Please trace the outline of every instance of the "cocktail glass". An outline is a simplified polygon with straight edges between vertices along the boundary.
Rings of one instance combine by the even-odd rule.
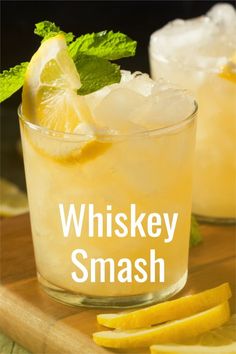
[[[234,223],[236,219],[236,83],[236,76],[231,59],[236,50],[236,10],[228,4],[215,5],[207,15],[189,21],[176,20],[168,24],[162,29],[152,34],[149,49],[152,77],[156,79],[163,78],[190,90],[195,94],[199,105],[199,116],[196,141],[196,153],[194,169],[193,196],[193,212],[201,219],[208,221]]]
[[[192,185],[192,169],[195,134],[195,119],[197,107],[192,97],[183,90],[169,89],[167,84],[161,83],[163,89],[152,112],[156,113],[156,117],[150,117],[157,127],[138,131],[117,132],[111,131],[99,132],[93,137],[89,134],[68,134],[51,130],[31,123],[19,110],[20,123],[31,223],[38,278],[40,283],[48,294],[58,300],[73,305],[108,307],[129,307],[156,302],[167,298],[182,289],[187,278]],[[93,203],[94,210],[105,214],[108,204],[114,215],[122,212],[129,216],[131,204],[135,204],[138,213],[167,213],[171,218],[176,211],[178,215],[175,232],[172,242],[168,243],[164,241],[167,232],[163,223],[161,237],[142,237],[138,232],[135,238],[129,234],[119,239],[112,230],[111,237],[89,237],[88,216],[85,212],[85,220],[81,235],[77,237],[74,227],[70,228],[68,235],[64,237],[59,209],[61,203],[67,211],[72,203],[78,210],[83,203],[87,207]],[[154,271],[157,280],[151,283],[149,275],[147,280],[142,282],[121,282],[117,280],[119,259],[129,258],[134,273],[142,274],[135,269],[135,260],[139,258],[147,259],[146,269],[148,275],[150,249],[155,249],[157,257],[165,259],[165,282],[158,281],[159,266]],[[72,261],[72,254],[75,249],[84,249],[87,253],[88,259],[79,258],[88,272],[88,280],[79,284],[72,279],[72,272],[82,273]],[[90,258],[112,258],[115,263],[115,281],[110,281],[110,264],[105,264],[105,280],[100,282],[100,267],[92,268]],[[153,97],[141,105],[134,118],[140,118],[145,106],[148,110],[148,103],[153,102]],[[110,118],[117,113],[117,96],[111,103]],[[129,99],[127,88],[122,99]],[[123,91],[119,92],[114,90],[113,95],[121,95]],[[147,222],[143,221],[144,228],[147,232]],[[133,107],[137,108],[138,102],[133,101]],[[105,107],[101,101],[100,108]],[[178,111],[179,104],[183,108]],[[190,108],[184,109],[185,104]]]

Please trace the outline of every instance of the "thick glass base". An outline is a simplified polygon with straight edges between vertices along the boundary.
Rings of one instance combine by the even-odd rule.
[[[236,218],[225,218],[215,217],[211,217],[200,215],[194,213],[192,214],[196,217],[197,221],[204,223],[217,224],[228,225],[232,225],[236,224]]]
[[[48,295],[56,300],[65,304],[75,306],[105,308],[129,308],[153,304],[159,302],[164,301],[178,292],[185,286],[187,279],[187,270],[179,281],[164,290],[155,292],[138,295],[126,296],[119,297],[119,296],[112,297],[100,296],[93,296],[82,294],[74,293],[57,287],[50,283],[45,279],[38,273],[38,280],[40,284],[44,290]]]

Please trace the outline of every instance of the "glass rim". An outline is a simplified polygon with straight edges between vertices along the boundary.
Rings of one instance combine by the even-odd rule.
[[[82,133],[69,133],[55,130],[42,126],[33,123],[26,119],[22,112],[22,102],[18,107],[17,112],[20,119],[23,123],[31,129],[40,133],[44,135],[49,136],[56,138],[62,138],[66,140],[68,139],[86,137],[90,138],[93,137],[102,138],[106,139],[109,138],[113,139],[138,137],[154,135],[164,135],[172,132],[173,131],[181,129],[195,119],[198,111],[198,105],[197,101],[193,97],[193,111],[188,115],[179,121],[169,125],[162,127],[151,129],[146,129],[136,132],[127,133],[123,133],[119,131],[114,132],[110,131],[106,132],[96,132],[92,134],[88,132]]]

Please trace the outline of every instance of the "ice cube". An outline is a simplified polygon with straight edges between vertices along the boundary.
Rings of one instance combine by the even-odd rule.
[[[120,83],[123,84],[127,83],[128,82],[133,79],[133,73],[132,75],[131,71],[123,70],[121,70],[121,79]]]
[[[173,62],[173,65],[178,64],[180,71],[183,66],[201,71],[207,69],[213,72],[218,72],[227,62],[228,58],[232,56],[236,47],[236,12],[232,5],[222,3],[216,5],[204,16],[187,20],[182,20],[178,19],[169,23],[161,29],[153,33],[150,40],[150,53],[152,65],[155,65],[155,60],[166,62]],[[200,73],[199,84],[202,80],[202,76]]]
[[[154,86],[155,85],[153,80],[150,78],[148,74],[143,74],[139,72],[137,72],[133,74],[133,79],[128,81],[126,85],[126,87],[144,96],[149,96],[151,93]]]
[[[137,124],[142,125],[146,129],[156,129],[172,125],[177,123],[183,120],[192,114],[194,110],[194,99],[190,94],[183,90],[170,89],[159,91],[159,95],[152,95],[147,98],[144,104],[134,111],[129,119]],[[155,91],[158,92],[158,89]]]
[[[133,79],[133,75],[130,71],[122,70],[121,71],[121,79],[120,83],[117,83],[106,86],[92,93],[85,96],[86,101],[89,107],[92,114],[93,115],[94,115],[94,111],[95,109],[100,103],[110,92],[116,88],[121,87],[122,87],[129,81]]]
[[[226,28],[227,27],[236,26],[236,12],[235,8],[231,5],[227,3],[220,3],[215,5],[208,11],[207,15],[214,23],[218,25]]]
[[[112,129],[124,132],[136,131],[141,130],[139,126],[129,120],[129,116],[138,106],[142,105],[145,101],[145,97],[140,94],[125,87],[120,86],[113,89],[104,97],[96,107],[94,111],[94,117],[97,124]]]
[[[155,83],[152,89],[151,95],[157,96],[161,95],[162,98],[167,97],[169,97],[173,95],[173,90],[178,89],[179,89],[178,87],[166,80],[162,79],[158,79]]]
[[[158,97],[152,96],[148,97],[146,97],[145,102],[131,113],[129,117],[130,121],[143,127],[143,130],[149,129],[153,129],[157,128],[161,126],[159,121],[158,120],[158,112],[160,107],[159,106]]]
[[[147,74],[143,74],[136,72],[132,74],[127,71],[122,71],[122,78],[120,83],[111,85],[92,94],[87,97],[89,106],[95,123],[97,132],[106,129],[115,133],[121,132],[128,133],[139,132],[148,129],[156,129],[174,124],[182,120],[192,113],[194,109],[193,98],[185,91],[177,88],[171,84],[163,80],[156,82],[151,79]]]
[[[101,89],[85,96],[86,101],[93,116],[93,113],[97,105],[102,101],[104,97],[108,95],[111,90],[110,86],[106,86]]]
[[[196,19],[188,20],[184,20],[178,19],[173,21],[169,23],[161,29],[155,32],[151,35],[150,44],[150,52],[152,56],[156,56],[160,59],[165,60],[169,58],[173,58],[177,61],[179,57],[185,59],[189,54],[189,46],[191,46],[191,57],[195,51],[196,52],[197,47],[202,44],[203,40],[211,35],[212,31],[214,31],[214,27],[209,19],[209,18],[202,16]]]
[[[195,109],[195,105],[193,97],[190,94],[183,90],[172,90],[172,94],[168,96],[168,95],[163,96],[161,95],[159,96],[158,107],[156,114],[156,119],[162,127],[168,126],[179,123],[185,119],[193,113]]]

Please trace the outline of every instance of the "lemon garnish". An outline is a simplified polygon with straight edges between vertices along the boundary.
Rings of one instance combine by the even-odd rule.
[[[105,150],[109,144],[96,142],[95,137],[90,127],[92,126],[92,120],[90,112],[84,97],[77,94],[77,91],[81,86],[80,78],[74,63],[68,52],[64,36],[60,34],[49,39],[43,42],[38,50],[31,59],[27,69],[23,88],[22,107],[22,113],[24,118],[35,124],[50,129],[51,133],[55,135],[53,139],[43,132],[42,134],[32,133],[25,129],[24,134],[33,147],[42,155],[60,163],[67,163],[84,162],[94,158]],[[63,133],[57,138],[56,132],[78,134],[78,138],[70,140],[70,138],[64,139]],[[90,146],[89,153],[89,159],[84,156],[88,146]]]
[[[26,71],[23,89],[22,104],[22,112],[26,119],[38,125],[46,127],[49,129],[66,133],[72,133],[80,122],[90,121],[90,113],[85,101],[84,97],[78,95],[77,92],[81,85],[80,78],[74,63],[68,53],[66,42],[63,35],[59,34],[43,42],[38,50],[34,55],[31,60]]]
[[[97,316],[98,323],[110,328],[131,329],[140,328],[155,324],[178,319],[192,315],[210,308],[228,300],[231,296],[231,292],[228,282],[217,287],[192,295],[179,298],[179,299],[168,301],[131,312],[119,314],[101,314]]]
[[[107,347],[116,348],[135,348],[149,346],[158,343],[179,343],[188,338],[194,337],[222,325],[229,320],[230,315],[230,311],[228,302],[224,302],[224,303],[203,312],[179,320],[167,322],[167,323],[147,328],[132,330],[118,330],[98,332],[93,334],[93,338],[96,344]]]
[[[153,345],[151,348],[151,354],[187,354],[191,353],[202,354],[236,354],[236,315],[233,315],[230,320],[224,325],[216,329],[209,332],[205,333],[198,337],[191,340],[191,344],[185,345]]]
[[[194,346],[176,345],[157,345],[151,346],[151,354],[204,354],[236,354],[236,342],[231,344],[220,346],[204,346],[198,345]]]

